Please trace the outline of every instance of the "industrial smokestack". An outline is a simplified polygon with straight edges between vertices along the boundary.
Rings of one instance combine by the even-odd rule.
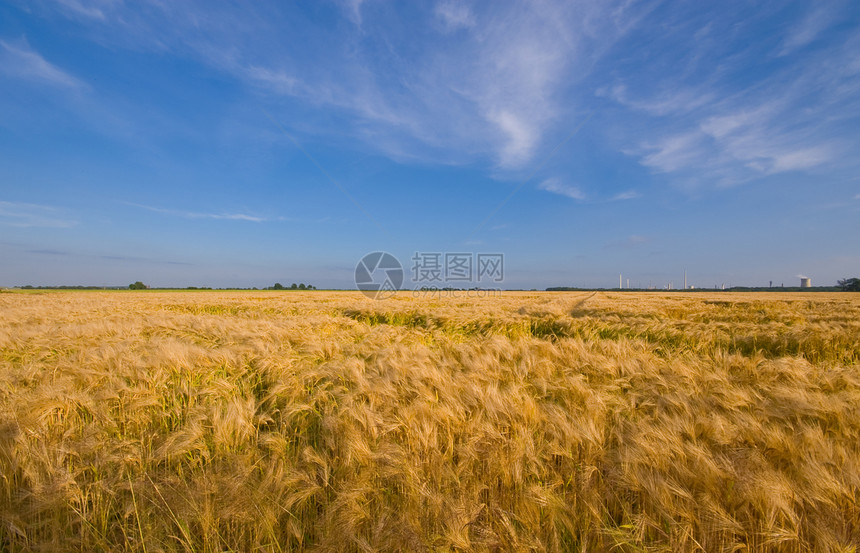
[[[800,287],[803,288],[811,288],[811,278],[808,277],[802,274],[798,274],[797,276],[800,280]]]

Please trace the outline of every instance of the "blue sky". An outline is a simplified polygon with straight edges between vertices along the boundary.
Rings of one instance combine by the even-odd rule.
[[[320,287],[352,287],[355,264],[367,251],[388,250],[409,267],[414,252],[499,252],[505,254],[505,287],[617,286],[619,272],[634,286],[681,284],[684,268],[695,286],[795,284],[800,273],[823,285],[860,273],[860,4],[854,2],[453,2],[394,2],[387,0],[249,3],[56,0],[0,3],[0,285],[96,284],[123,285],[138,279],[155,286],[268,286],[275,282],[311,282]]]

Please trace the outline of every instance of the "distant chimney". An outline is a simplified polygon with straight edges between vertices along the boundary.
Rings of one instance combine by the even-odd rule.
[[[811,288],[811,279],[807,277],[804,277],[800,279],[800,287],[803,288]]]

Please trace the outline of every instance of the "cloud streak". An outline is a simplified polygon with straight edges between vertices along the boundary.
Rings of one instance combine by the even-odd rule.
[[[41,256],[56,257],[71,257],[87,259],[96,259],[108,261],[124,262],[144,262],[157,264],[183,266],[190,266],[194,265],[193,263],[160,259],[145,257],[132,256],[117,254],[103,254],[83,253],[78,251],[68,250],[61,250],[46,248],[25,249],[23,253]]]
[[[104,3],[99,1],[93,2],[89,2],[90,5],[85,5],[78,0],[57,0],[58,5],[59,4],[71,14],[76,16],[80,16],[101,21],[105,21],[106,17],[102,9],[96,6],[99,4]]]
[[[634,190],[628,190],[616,194],[611,197],[609,201],[623,201],[635,199],[642,197],[640,193]]]
[[[597,96],[610,99],[629,113],[628,129],[616,131],[621,140],[629,144],[621,149],[638,160],[640,164],[685,186],[733,186],[764,177],[793,172],[826,171],[851,165],[858,143],[842,122],[860,115],[857,95],[860,90],[860,64],[857,60],[858,39],[848,34],[830,36],[813,50],[803,50],[833,23],[832,15],[821,8],[787,31],[783,50],[763,59],[760,52],[749,47],[758,37],[726,35],[722,46],[701,38],[709,34],[677,25],[676,35],[665,39],[676,47],[663,51],[656,46],[645,54],[658,67],[671,63],[680,70],[658,78],[647,69],[627,74],[624,81],[598,89]],[[719,66],[720,48],[732,49],[732,66]],[[711,61],[716,68],[700,78],[696,68]],[[755,71],[753,79],[739,77],[740,71]],[[679,52],[676,44],[687,41],[689,48]],[[650,82],[661,82],[659,88],[650,87]],[[710,34],[719,35],[720,31],[708,28]],[[639,90],[635,98],[629,91]],[[731,43],[733,39],[747,48]]]
[[[846,3],[812,9],[781,29],[782,41],[764,53],[742,16],[695,18],[684,12],[653,15],[660,3],[616,1],[543,2],[539,4],[485,5],[442,0],[430,5],[375,4],[354,0],[339,1],[341,17],[354,24],[333,31],[302,14],[263,4],[244,9],[196,2],[140,5],[62,0],[54,11],[90,29],[95,40],[135,49],[165,50],[200,61],[237,80],[268,103],[276,120],[296,122],[289,129],[301,134],[348,136],[356,143],[400,161],[462,164],[491,160],[502,175],[515,174],[539,159],[548,137],[555,137],[597,96],[635,115],[628,124],[641,126],[620,132],[617,147],[657,173],[677,175],[683,180],[728,186],[764,176],[820,168],[845,155],[844,144],[824,138],[827,124],[849,100],[858,97],[858,40],[840,45],[831,32]],[[15,73],[63,86],[81,86],[81,82],[28,48],[1,43]],[[612,48],[628,39],[637,44],[645,32],[649,45],[625,59],[625,71],[615,71]],[[296,105],[336,116],[339,124],[330,126],[328,116],[306,124],[295,117]],[[406,35],[412,45],[408,56],[391,47]],[[755,74],[754,83],[737,86],[738,69]],[[665,32],[652,37],[657,18]]]
[[[76,226],[78,222],[65,216],[63,210],[52,206],[26,203],[0,201],[0,225],[9,227],[28,228],[34,227],[53,228],[70,228]]]
[[[83,82],[51,63],[26,44],[15,45],[0,39],[0,71],[8,75],[25,80],[44,83],[57,87],[75,89],[84,87]]]
[[[538,189],[560,195],[577,200],[585,200],[586,196],[579,188],[562,183],[558,178],[551,178],[543,181],[538,185]]]
[[[840,2],[829,2],[825,5],[821,5],[816,7],[799,23],[791,28],[783,43],[783,47],[779,54],[781,56],[787,55],[813,42],[825,29],[838,20],[841,9]]]
[[[204,219],[234,221],[241,221],[257,223],[267,222],[272,220],[267,218],[241,213],[207,213],[191,211],[162,208],[134,203],[128,203],[126,204],[156,213],[190,219]]]
[[[473,13],[465,3],[448,0],[437,3],[435,9],[436,14],[442,22],[447,31],[453,31],[470,28],[475,26],[475,18]]]
[[[443,0],[431,6],[406,4],[368,5],[356,0],[341,2],[342,12],[355,26],[333,32],[299,15],[266,5],[240,10],[200,3],[158,3],[143,7],[118,4],[86,8],[76,0],[65,0],[60,13],[89,24],[94,36],[135,49],[167,50],[200,60],[270,98],[276,118],[289,120],[289,113],[276,111],[288,98],[322,110],[334,109],[350,121],[352,135],[366,145],[396,159],[431,159],[449,164],[490,158],[502,170],[518,170],[533,162],[546,138],[575,119],[564,92],[586,79],[597,61],[634,26],[644,9],[623,0],[479,5]],[[414,46],[406,58],[390,47],[405,35]],[[303,44],[311,28],[316,42]],[[439,23],[427,30],[426,17]],[[325,125],[319,125],[311,132],[326,133]]]

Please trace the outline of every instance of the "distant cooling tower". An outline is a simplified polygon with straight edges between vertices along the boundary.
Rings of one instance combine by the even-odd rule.
[[[811,279],[809,278],[801,278],[800,280],[800,284],[801,288],[811,288]]]

